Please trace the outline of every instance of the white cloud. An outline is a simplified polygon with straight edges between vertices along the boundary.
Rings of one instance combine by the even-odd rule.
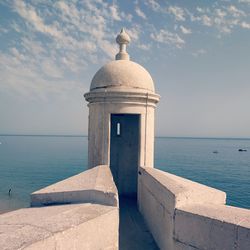
[[[65,16],[71,16],[71,11],[75,12],[74,13],[74,16],[77,17],[78,17],[78,15],[77,11],[74,10],[74,7],[73,9],[71,5],[71,7],[64,2],[60,1],[58,2],[56,2],[57,7],[63,12]]]
[[[179,21],[185,21],[185,14],[184,9],[181,8],[177,6],[171,6],[168,8],[168,12],[174,15],[176,20]]]
[[[20,24],[18,24],[14,19],[10,24],[10,27],[9,28],[18,33],[22,33],[23,31],[21,26],[20,28]]]
[[[224,18],[227,14],[226,12],[221,10],[222,9],[215,9],[215,11],[218,17],[219,15],[220,18]]]
[[[31,99],[38,97],[46,100],[46,92],[60,93],[61,97],[62,93],[70,89],[78,89],[80,92],[80,87],[78,83],[74,81],[61,79],[60,80],[53,78],[49,75],[50,78],[41,73],[42,70],[41,63],[38,68],[29,57],[25,56],[22,60],[19,55],[21,53],[15,48],[11,49],[12,56],[7,55],[0,52],[0,77],[1,91],[6,91],[7,93],[21,95]],[[53,69],[49,67],[47,73],[49,74],[56,66],[52,65]],[[54,74],[57,72],[53,72]]]
[[[207,51],[203,49],[200,49],[196,51],[191,54],[195,57],[199,57],[197,56],[203,55],[207,53]]]
[[[214,28],[218,31],[220,35],[216,36],[221,38],[223,34],[230,34],[236,27],[243,28],[248,26],[241,23],[246,23],[244,19],[247,16],[245,12],[241,7],[240,5],[236,7],[237,6],[230,4],[233,2],[229,1],[225,1],[225,4],[223,5],[216,4],[212,7],[208,8],[204,8],[198,7],[196,9],[197,13],[192,13],[187,11],[190,17],[190,21],[197,22],[205,26],[209,27]]]
[[[57,66],[55,62],[54,62],[49,59],[45,59],[42,63],[41,61],[41,69],[42,69],[44,74],[49,77],[56,78],[62,78],[63,76],[63,71]]]
[[[14,57],[13,59],[14,59],[21,63],[23,61],[25,61],[25,56],[21,53],[14,47],[15,48],[12,48],[10,49],[11,53]]]
[[[121,21],[121,17],[119,15],[118,6],[117,5],[113,5],[109,7],[110,9],[112,18],[117,21]]]
[[[158,42],[167,44],[171,45],[175,45],[178,48],[182,48],[184,46],[185,42],[178,34],[174,33],[171,32],[167,30],[161,29],[159,32],[155,33],[151,33],[150,35],[152,39]]]
[[[206,15],[202,15],[201,18],[201,22],[202,20],[203,25],[208,26],[212,26],[212,22],[213,23],[211,18],[210,17]]]
[[[139,40],[139,38],[141,31],[141,27],[139,25],[135,25],[131,28],[126,28],[126,32],[128,33],[132,40],[134,42]]]
[[[114,57],[117,52],[117,48],[114,43],[110,43],[110,42],[106,40],[102,40],[100,44],[99,45],[101,48],[107,55],[108,56],[111,58],[115,58]]]
[[[143,50],[148,50],[152,47],[151,46],[150,44],[146,44],[140,43],[142,44],[138,44],[138,48],[142,49]]]
[[[228,8],[229,13],[233,15],[234,17],[245,16],[246,15],[244,11],[240,10],[233,5],[230,5]]]
[[[191,29],[189,29],[181,25],[180,28],[182,33],[185,34],[191,34],[192,33]]]
[[[119,10],[118,5],[97,0],[93,1],[83,1],[77,3],[73,1],[57,2],[50,1],[44,2],[39,1],[29,2],[18,0],[12,2],[6,2],[6,6],[12,8],[16,16],[7,29],[17,33],[17,39],[10,42],[16,46],[11,46],[9,50],[0,51],[1,64],[0,62],[0,73],[4,89],[15,90],[23,94],[30,92],[40,95],[47,92],[62,91],[70,87],[68,85],[73,82],[72,89],[77,84],[78,87],[84,84],[80,81],[72,81],[67,79],[82,79],[85,70],[94,63],[99,63],[113,57],[117,52],[117,47],[115,43],[114,21],[124,20],[127,25],[132,19],[132,15]],[[140,31],[137,25],[131,28],[133,39],[139,41]]]
[[[246,29],[250,29],[250,23],[244,22],[243,21],[240,25],[241,27]]]
[[[53,42],[56,49],[65,49],[69,51],[74,51],[81,50],[89,54],[86,58],[87,61],[90,57],[90,56],[97,52],[97,47],[103,51],[107,56],[112,57],[113,55],[113,49],[111,49],[112,44],[109,41],[109,37],[111,36],[111,32],[109,31],[108,22],[121,20],[120,14],[125,17],[127,15],[123,12],[119,13],[118,5],[108,5],[102,2],[87,1],[83,3],[81,7],[77,8],[75,3],[57,2],[54,6],[59,10],[55,17],[59,21],[52,21],[45,24],[45,22],[41,15],[38,14],[33,6],[24,3],[20,1],[16,1],[14,7],[18,14],[28,21],[29,25],[34,28],[35,31],[43,33],[45,35],[51,36],[54,40]],[[47,6],[46,13],[48,15],[54,14],[53,10],[50,9],[50,6]],[[128,16],[132,19],[131,15]]]
[[[45,25],[43,19],[40,17],[32,6],[28,5],[21,1],[15,1],[15,3],[14,7],[18,14],[30,23],[30,25],[33,25],[37,32],[46,33],[52,36],[53,37],[60,39],[64,39],[64,35],[63,32],[57,29],[56,24],[49,25]]]
[[[135,11],[138,16],[144,19],[148,19],[147,18],[144,12],[137,6],[136,5]]]
[[[158,43],[162,43],[173,47],[182,48],[186,44],[181,35],[191,34],[194,29],[191,25],[196,25],[200,28],[200,32],[206,32],[213,29],[217,30],[221,35],[231,33],[235,27],[249,29],[250,25],[246,15],[247,11],[247,6],[230,2],[226,2],[205,7],[197,7],[192,10],[177,4],[172,6],[167,3],[154,0],[148,0],[141,2],[130,3],[134,7],[129,14],[123,10],[117,1],[88,0],[82,1],[28,1],[16,0],[12,1],[5,1],[5,5],[15,12],[7,27],[1,26],[1,38],[12,31],[17,39],[10,40],[5,51],[0,50],[2,61],[0,75],[7,77],[8,74],[12,74],[12,81],[22,82],[23,87],[35,91],[36,87],[30,82],[37,83],[38,92],[44,90],[49,86],[48,91],[54,89],[56,85],[48,86],[57,82],[52,79],[59,79],[66,84],[65,78],[75,78],[80,79],[89,66],[95,63],[100,63],[114,57],[117,52],[117,47],[115,43],[115,38],[118,31],[118,25],[124,25],[136,47],[142,50],[148,50]],[[150,9],[152,14],[161,18],[162,22],[149,23],[143,10],[146,8]],[[135,13],[143,19],[143,28],[133,17],[131,13]],[[164,28],[166,23],[174,28],[170,31]],[[8,80],[9,87],[16,85]],[[61,91],[68,86],[61,86]],[[149,39],[153,39],[156,43],[152,43]],[[194,53],[202,54],[202,50]],[[240,3],[249,2],[241,0]],[[197,23],[189,23],[190,20]],[[177,22],[181,21],[182,26]],[[79,86],[83,83],[78,82]]]
[[[145,1],[145,4],[149,6],[153,11],[157,12],[161,10],[161,7],[157,1],[153,0],[149,0]]]
[[[40,41],[34,40],[33,40],[30,38],[26,37],[22,37],[21,39],[21,43],[22,47],[26,50],[24,51],[28,51],[34,55],[38,55],[42,53],[45,53],[45,49]]]
[[[201,13],[204,13],[206,11],[202,8],[200,7],[197,7],[196,10]]]
[[[121,14],[121,18],[124,20],[129,21],[127,22],[131,22],[133,18],[132,14],[123,12],[119,13]]]
[[[0,26],[0,35],[4,33],[8,33],[8,29],[5,28]]]

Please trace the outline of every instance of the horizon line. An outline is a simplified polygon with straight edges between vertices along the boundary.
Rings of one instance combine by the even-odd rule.
[[[155,135],[156,138],[160,138],[185,139],[227,139],[238,140],[250,140],[250,137],[218,137],[210,136],[212,137],[206,136],[175,136],[159,135]],[[16,133],[11,134],[7,133],[9,134],[0,134],[0,136],[32,136],[43,137],[41,136],[50,137],[88,137],[88,135],[78,134],[14,134]]]

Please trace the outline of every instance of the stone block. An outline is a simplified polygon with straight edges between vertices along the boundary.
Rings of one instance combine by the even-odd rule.
[[[168,213],[164,207],[152,193],[150,193],[146,187],[142,187],[140,200],[141,198],[141,205],[140,209],[145,221],[149,228],[155,240],[155,241],[161,249],[172,249],[172,244],[173,238],[172,240],[173,228],[173,217]]]
[[[182,211],[177,210],[176,213],[174,223],[174,238],[177,242],[181,242],[186,245],[191,245],[199,249],[209,249],[209,241],[211,226],[211,222],[210,218],[205,218],[201,217]]]
[[[85,204],[64,205],[54,206],[22,209],[0,215],[0,242],[1,250],[9,250],[26,249],[39,250],[48,249],[73,250],[84,249],[88,250],[107,249],[118,249],[119,211],[117,207],[107,206],[87,203]]]
[[[165,192],[174,202],[174,208],[182,206],[186,204],[198,203],[213,204],[225,204],[226,200],[226,193],[224,192],[187,179],[156,169],[152,168],[140,168],[140,171],[144,173],[140,178],[150,178],[152,184],[154,179],[155,186],[156,184],[159,190],[162,190],[163,194]],[[163,202],[166,201],[164,198]],[[167,201],[169,202],[169,198]]]
[[[118,206],[118,193],[110,170],[108,166],[102,165],[88,170],[69,178],[44,188],[35,192],[31,194],[31,206],[42,206],[60,204],[89,203],[88,202],[106,205]]]
[[[250,210],[237,208],[223,205],[199,204],[194,204],[193,205],[189,205],[176,209],[175,222],[174,220],[175,225],[174,237],[177,242],[182,242],[183,244],[190,245],[199,249],[215,249],[219,250],[242,249],[249,249],[250,220],[246,218],[250,218]],[[244,226],[240,226],[241,222]]]

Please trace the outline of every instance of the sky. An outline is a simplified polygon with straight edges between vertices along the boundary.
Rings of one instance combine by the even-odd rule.
[[[223,0],[219,1],[207,0],[181,0],[108,1],[97,0],[69,1],[39,0],[29,1],[15,0],[11,1],[1,0],[0,5],[0,134],[48,134],[87,135],[88,109],[83,94],[88,92],[91,80],[97,70],[106,63],[113,60],[118,50],[115,38],[123,26],[132,39],[127,49],[132,60],[144,66],[150,72],[155,84],[156,92],[162,96],[156,110],[156,136],[215,137],[250,137],[250,0]]]

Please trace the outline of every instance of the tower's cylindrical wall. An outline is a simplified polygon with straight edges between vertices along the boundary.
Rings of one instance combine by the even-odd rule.
[[[89,114],[88,149],[88,167],[90,168],[94,167],[98,165],[108,165],[109,163],[109,135],[110,127],[109,116],[108,114],[102,105],[98,104],[90,104],[89,107]]]
[[[111,114],[136,114],[140,115],[139,139],[140,145],[139,144],[138,160],[140,166],[153,167],[154,157],[154,121],[155,107],[144,103],[137,104],[119,103],[105,102],[89,103],[89,122],[88,145],[88,167],[91,168],[101,164],[110,165],[110,124]]]

